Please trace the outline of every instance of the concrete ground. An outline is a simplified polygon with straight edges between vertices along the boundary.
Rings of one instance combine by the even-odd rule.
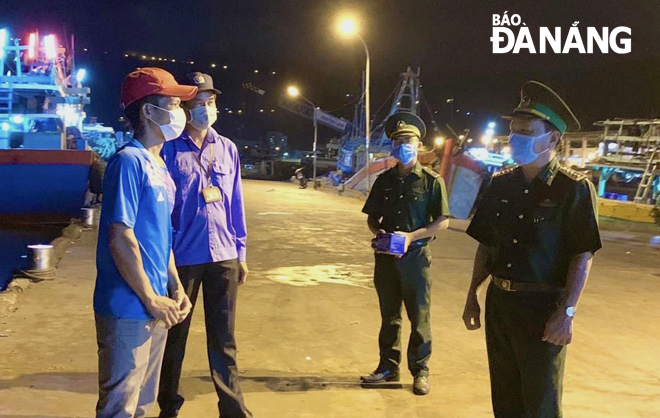
[[[385,389],[361,389],[357,377],[372,370],[377,364],[378,305],[371,278],[373,256],[369,246],[369,235],[359,201],[309,189],[300,191],[292,184],[249,181],[244,182],[249,226],[248,256],[252,274],[240,291],[237,333],[242,384],[247,403],[257,418],[278,417],[421,417],[478,418],[491,416],[488,375],[483,331],[466,332],[460,319],[476,244],[464,234],[465,223],[458,221],[432,245],[434,353],[430,363],[432,392],[424,398],[411,394],[412,378],[405,374],[401,385]],[[573,418],[636,418],[660,416],[660,303],[660,251],[645,244],[646,236],[619,232],[603,233],[605,245],[598,255],[575,321],[575,336],[569,350],[564,393],[565,416]],[[94,276],[95,235],[89,231],[61,262],[57,280],[35,284],[22,295],[16,311],[0,319],[0,417],[92,417],[96,398],[96,348],[92,304]],[[181,414],[182,418],[214,417],[216,398],[208,374],[201,303],[193,321],[182,382],[187,401]]]

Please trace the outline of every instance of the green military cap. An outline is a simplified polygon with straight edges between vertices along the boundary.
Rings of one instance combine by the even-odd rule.
[[[386,120],[384,128],[387,137],[391,139],[396,136],[406,134],[412,134],[416,135],[422,140],[426,134],[426,127],[422,119],[414,113],[401,111],[393,114]]]
[[[508,119],[515,117],[524,117],[539,118],[547,121],[559,130],[561,134],[568,132],[578,132],[581,128],[580,122],[566,103],[554,90],[544,84],[534,80],[530,80],[522,86],[520,94],[520,101],[518,105],[514,110],[512,115],[503,116],[503,118]]]

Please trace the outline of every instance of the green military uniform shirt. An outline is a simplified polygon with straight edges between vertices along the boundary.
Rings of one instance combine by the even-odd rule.
[[[404,178],[400,176],[397,166],[386,171],[377,178],[362,211],[367,214],[382,219],[382,229],[390,233],[396,231],[411,232],[428,225],[440,216],[449,217],[449,209],[445,184],[440,175],[417,162],[409,175]],[[411,246],[419,246],[425,244],[429,239],[415,241]]]
[[[585,176],[563,166],[554,158],[531,183],[527,182],[520,166],[495,173],[468,229],[467,233],[478,241],[494,250],[489,266],[489,272],[494,276],[521,282],[546,283],[564,287],[567,276],[569,264],[573,256],[586,252],[594,253],[602,247],[597,220],[597,199],[594,186]]]

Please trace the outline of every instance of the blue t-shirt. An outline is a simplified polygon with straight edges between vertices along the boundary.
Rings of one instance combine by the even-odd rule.
[[[99,315],[133,319],[147,319],[151,317],[137,295],[120,274],[110,251],[109,235],[110,225],[114,223],[122,223],[133,230],[138,242],[144,269],[156,294],[162,296],[167,296],[168,268],[172,242],[171,212],[174,202],[175,186],[165,167],[160,166],[139,141],[133,140],[118,151],[108,163],[103,184],[103,202],[99,228],[97,252],[97,276],[94,297],[94,309]]]

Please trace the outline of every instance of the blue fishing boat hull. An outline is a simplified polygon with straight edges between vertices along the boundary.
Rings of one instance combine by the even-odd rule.
[[[79,216],[81,208],[84,204],[85,196],[88,186],[88,178],[93,159],[92,151],[60,150],[0,150],[0,215],[46,215]]]

